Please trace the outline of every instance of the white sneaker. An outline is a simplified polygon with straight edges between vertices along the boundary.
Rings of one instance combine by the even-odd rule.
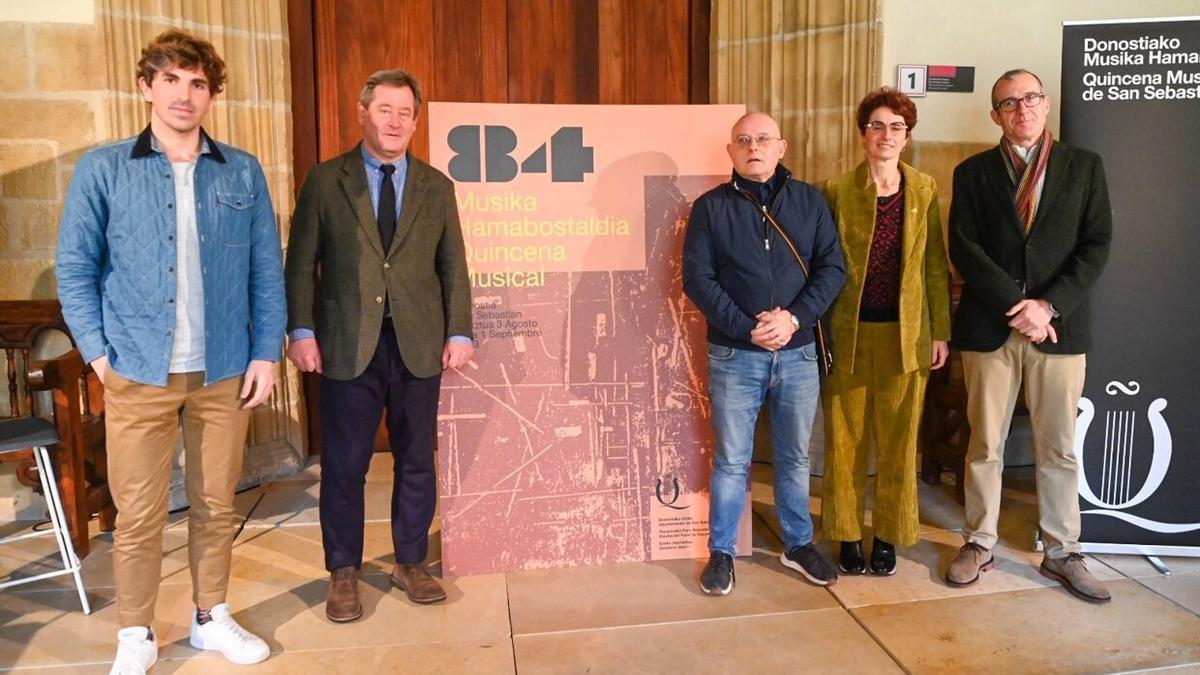
[[[193,617],[189,641],[192,647],[202,650],[216,650],[221,652],[227,660],[237,664],[247,665],[258,663],[268,658],[270,649],[267,643],[238,624],[232,617],[227,603],[221,603],[209,610],[212,620],[202,625],[198,623],[194,614]]]
[[[157,661],[158,652],[156,640],[147,626],[135,626],[122,629],[117,633],[118,645],[116,656],[109,675],[144,675]]]

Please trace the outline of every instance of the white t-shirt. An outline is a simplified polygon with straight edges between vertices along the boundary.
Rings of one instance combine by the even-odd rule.
[[[205,348],[204,291],[202,282],[199,238],[197,225],[194,181],[196,161],[188,162],[171,162],[174,178],[176,210],[176,292],[174,297],[175,325],[169,372],[174,373],[205,371]]]

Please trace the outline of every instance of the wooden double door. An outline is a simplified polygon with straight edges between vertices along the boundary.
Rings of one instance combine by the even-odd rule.
[[[709,102],[709,1],[700,0],[288,0],[292,68],[295,178],[298,189],[311,165],[343,153],[362,138],[355,107],[363,84],[370,73],[383,68],[403,68],[420,81],[426,101],[590,104],[680,104]],[[319,452],[315,410],[315,381],[306,377],[305,387],[310,451]],[[411,148],[416,157],[428,159],[428,123],[422,118]]]

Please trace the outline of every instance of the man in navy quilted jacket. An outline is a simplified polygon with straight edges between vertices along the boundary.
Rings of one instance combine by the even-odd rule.
[[[700,577],[703,592],[722,596],[732,591],[735,580],[733,566],[738,522],[745,504],[756,420],[764,403],[770,411],[776,503],[784,546],[780,561],[816,585],[834,584],[838,574],[813,543],[813,526],[809,510],[809,441],[820,389],[818,359],[825,359],[824,342],[818,323],[842,288],[846,272],[833,218],[820,191],[796,179],[779,163],[788,148],[776,122],[765,113],[750,113],[737,120],[726,148],[734,166],[731,180],[700,196],[692,207],[683,250],[683,289],[707,320],[709,386],[715,441],[709,520],[710,559]]]
[[[81,158],[71,182],[60,226],[56,260],[59,299],[76,345],[105,387],[108,480],[118,512],[113,554],[119,632],[117,653],[111,673],[145,673],[157,660],[157,643],[151,625],[161,576],[162,534],[168,507],[169,476],[179,427],[184,435],[190,569],[196,608],[189,639],[194,648],[217,650],[233,663],[254,664],[270,656],[267,644],[234,621],[226,600],[234,527],[233,493],[240,478],[250,410],[266,400],[274,385],[286,319],[280,242],[263,171],[254,156],[211,139],[200,126],[225,80],[225,65],[210,43],[173,29],[160,35],[143,49],[136,83],[150,107],[150,124],[138,136],[94,149]]]

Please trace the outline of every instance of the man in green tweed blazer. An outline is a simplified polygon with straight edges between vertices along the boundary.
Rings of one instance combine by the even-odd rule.
[[[395,464],[391,520],[396,563],[391,579],[413,602],[430,603],[445,599],[445,593],[424,566],[428,532],[437,502],[434,463],[437,407],[442,370],[464,366],[473,356],[470,291],[465,252],[453,186],[447,177],[407,153],[422,101],[418,83],[405,71],[385,70],[370,76],[357,105],[364,141],[349,152],[310,169],[295,210],[286,267],[290,343],[287,356],[303,371],[319,373],[318,406],[322,452],[320,511],[326,567],[332,572],[326,614],[334,622],[353,621],[362,615],[356,580],[363,558],[364,482],[372,454],[376,429],[384,413]]]

